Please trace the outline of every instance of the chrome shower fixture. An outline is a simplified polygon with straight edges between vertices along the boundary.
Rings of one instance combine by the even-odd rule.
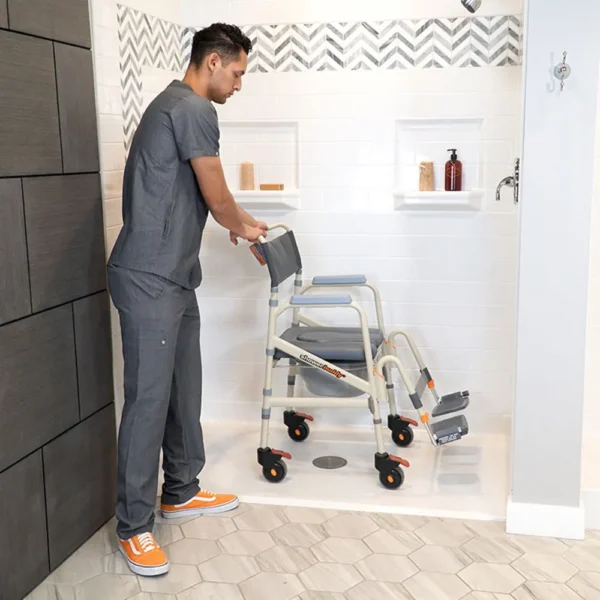
[[[474,13],[480,8],[482,4],[482,0],[461,0],[462,5],[466,8],[469,12]]]

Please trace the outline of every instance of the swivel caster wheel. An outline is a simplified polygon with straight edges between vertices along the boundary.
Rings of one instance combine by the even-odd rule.
[[[270,467],[263,467],[263,475],[267,481],[275,483],[279,483],[286,477],[287,473],[287,466],[285,462],[276,462]]]
[[[380,473],[380,481],[385,488],[394,490],[398,488],[403,484],[404,480],[404,472],[399,468],[395,468],[397,469],[393,469],[387,473]]]
[[[401,466],[408,468],[411,465],[407,461],[399,457],[385,453],[379,454],[378,452],[375,456],[375,466],[379,473],[379,478],[381,483],[385,488],[393,490],[398,489],[404,483],[404,473]]]
[[[411,445],[414,440],[414,433],[410,426],[406,425],[405,427],[399,428],[393,431],[391,435],[393,441],[397,446],[402,447],[407,447]]]
[[[284,423],[288,429],[288,435],[294,442],[303,442],[310,436],[310,427],[306,421],[315,421],[312,416],[302,413],[298,413],[294,411],[284,411]]]
[[[287,476],[287,465],[282,459],[292,460],[290,453],[272,449],[267,447],[268,448],[259,448],[257,452],[258,463],[262,466],[262,471],[263,475],[267,481],[275,483],[281,482]]]
[[[391,431],[391,438],[396,445],[400,447],[407,447],[411,445],[414,440],[414,433],[412,427],[419,426],[416,421],[395,415],[388,415],[388,427]]]
[[[298,442],[302,442],[308,438],[310,433],[309,425],[305,422],[300,422],[297,427],[288,429],[288,434],[290,438],[294,441]]]

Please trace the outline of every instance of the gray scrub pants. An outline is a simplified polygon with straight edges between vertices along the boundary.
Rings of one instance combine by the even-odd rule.
[[[202,382],[200,343],[200,316],[195,292],[181,287],[159,276],[109,265],[108,272],[109,291],[120,316],[124,362],[124,405],[118,440],[118,494],[116,510],[117,532],[122,540],[153,530],[161,447],[165,480],[162,492],[162,503],[179,504],[189,501],[200,490],[197,477],[205,463],[204,442],[200,423]]]

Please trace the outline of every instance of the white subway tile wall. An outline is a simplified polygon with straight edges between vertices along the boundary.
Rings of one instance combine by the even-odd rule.
[[[382,288],[387,325],[407,328],[415,337],[442,390],[470,389],[473,397],[469,418],[482,429],[496,429],[512,412],[517,251],[517,223],[510,192],[505,190],[500,203],[495,203],[495,187],[502,178],[512,173],[512,162],[518,153],[520,133],[520,66],[457,68],[319,72],[315,71],[254,73],[246,74],[243,91],[218,110],[223,126],[223,159],[233,188],[241,160],[256,160],[258,171],[280,150],[276,136],[236,143],[235,134],[242,136],[242,127],[228,127],[227,122],[266,121],[277,130],[277,122],[293,122],[297,128],[298,156],[290,158],[292,139],[280,140],[285,147],[265,177],[273,180],[286,178],[285,165],[294,164],[300,184],[301,211],[255,214],[269,221],[285,221],[294,227],[303,256],[305,274],[363,272]],[[203,324],[204,419],[259,419],[269,287],[267,275],[243,244],[236,248],[229,243],[227,234],[209,221],[201,253],[204,281],[198,292]],[[315,22],[464,16],[456,0],[432,0],[424,15],[422,3],[372,2],[293,3],[238,0],[231,2],[186,2],[165,16],[163,2],[144,3],[143,11],[172,22],[196,25],[220,19],[240,23]],[[467,186],[472,180],[485,191],[484,208],[480,213],[401,213],[393,210],[393,194],[403,162],[397,123],[422,118],[428,126],[416,143],[408,141],[407,155],[435,152],[438,185],[447,148],[456,147],[468,168]],[[124,153],[123,134],[116,140],[118,126],[124,123],[120,71],[109,41],[117,30],[117,8],[106,0],[92,0],[104,195],[109,252],[121,226],[120,199]],[[140,65],[142,110],[180,72]],[[370,425],[368,412],[317,411],[318,418],[332,423]],[[444,133],[435,122],[445,118],[455,130],[461,119],[477,119],[475,141]],[[493,10],[482,15],[519,14],[522,2],[491,2]],[[316,312],[314,316],[352,324],[354,316],[342,310]],[[114,328],[116,385],[123,387],[118,330]],[[276,382],[283,386],[285,371],[277,368]],[[403,393],[402,406],[410,407]]]

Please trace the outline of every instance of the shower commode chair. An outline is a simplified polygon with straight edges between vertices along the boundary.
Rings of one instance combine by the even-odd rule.
[[[412,427],[418,426],[418,422],[398,414],[391,369],[397,367],[412,403],[434,446],[439,446],[459,440],[468,434],[469,428],[464,414],[447,416],[465,410],[469,404],[469,393],[465,391],[439,397],[434,382],[414,342],[406,331],[396,329],[386,336],[380,292],[361,275],[314,277],[310,283],[302,282],[302,261],[293,231],[283,224],[272,224],[268,230],[284,229],[284,233],[269,241],[262,238],[250,248],[261,265],[267,265],[271,281],[271,291],[267,340],[265,382],[263,393],[261,438],[257,456],[265,478],[273,482],[281,482],[287,474],[286,459],[291,460],[291,454],[269,447],[269,426],[272,407],[285,408],[284,421],[291,439],[299,443],[309,436],[312,417],[298,410],[312,407],[345,408],[367,408],[372,413],[376,439],[375,465],[382,485],[392,490],[400,487],[404,480],[403,466],[409,467],[407,460],[386,453],[379,402],[386,398],[389,405],[388,426],[395,445],[408,447],[414,439]],[[334,327],[323,325],[300,312],[302,308],[348,308],[358,313],[361,327]],[[347,292],[333,295],[306,294],[314,288],[336,289],[366,286],[374,293],[378,328],[369,328],[365,311]],[[413,386],[405,368],[395,352],[395,340],[401,336],[405,338],[420,370],[418,381]],[[286,398],[273,395],[272,384],[273,369],[281,359],[289,361],[288,389]],[[295,294],[286,302],[279,301],[279,285],[295,274]],[[276,326],[280,315],[292,310],[292,326],[276,336]],[[300,397],[295,395],[296,378],[299,374],[312,396]],[[423,405],[423,396],[428,389],[434,398],[434,407],[430,414]]]

